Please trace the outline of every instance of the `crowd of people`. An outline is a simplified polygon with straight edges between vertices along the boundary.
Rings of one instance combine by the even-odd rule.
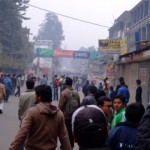
[[[116,90],[111,86],[109,86],[108,78],[105,78],[103,83],[100,83],[98,88],[93,81],[91,83],[87,80],[83,83],[81,77],[76,77],[74,80],[70,77],[62,76],[59,79],[56,74],[48,84],[48,77],[43,74],[43,78],[39,79],[35,77],[28,77],[26,81],[26,91],[21,93],[17,86],[18,91],[14,92],[15,96],[19,95],[18,110],[18,117],[20,121],[20,128],[16,135],[15,139],[10,144],[9,150],[22,150],[24,149],[29,150],[33,149],[40,150],[56,149],[58,145],[57,137],[61,143],[59,149],[66,150],[73,150],[75,141],[78,145],[80,150],[138,150],[149,149],[149,130],[150,106],[146,109],[146,113],[142,101],[142,94],[141,81],[136,79],[137,86],[135,100],[135,102],[130,103],[130,93],[127,85],[126,85],[123,77],[118,78],[120,83],[116,86]],[[7,93],[5,82],[0,79],[0,86],[3,90],[3,98],[5,100]],[[22,78],[18,75],[16,82],[16,86]],[[53,100],[58,100],[58,106],[53,105]],[[84,97],[82,100],[79,92],[83,92]],[[7,75],[6,79],[11,78]],[[61,92],[57,92],[59,88]]]

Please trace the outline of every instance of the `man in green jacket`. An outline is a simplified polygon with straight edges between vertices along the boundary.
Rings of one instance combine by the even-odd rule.
[[[116,127],[118,123],[123,122],[126,120],[125,115],[126,102],[124,97],[120,95],[117,95],[114,100],[113,103],[113,105],[115,112],[113,119],[111,123],[111,128],[112,128]]]

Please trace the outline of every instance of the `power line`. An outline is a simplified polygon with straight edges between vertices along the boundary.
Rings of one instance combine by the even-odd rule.
[[[56,15],[68,18],[74,20],[86,23],[98,26],[107,28],[111,28],[110,27],[103,25],[102,25],[95,23],[83,20],[76,18],[65,15],[59,13],[53,12],[49,10],[36,6],[35,5],[27,4],[28,6],[33,7],[37,9],[42,10],[47,12],[56,14]]]

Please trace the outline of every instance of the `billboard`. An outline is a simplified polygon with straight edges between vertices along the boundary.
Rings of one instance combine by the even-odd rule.
[[[113,40],[115,39],[102,39],[104,40],[99,40],[99,49],[102,50],[119,50],[120,48],[120,40],[119,39]]]
[[[127,53],[127,40],[125,39],[102,39],[104,40],[99,40],[99,49],[102,53],[103,54],[123,54]]]
[[[46,57],[52,57],[53,55],[53,49],[43,48],[37,48],[37,56]]]
[[[63,50],[55,49],[54,52],[53,56],[56,57],[64,57],[73,58],[74,56],[74,51],[70,50]]]
[[[74,58],[79,58],[88,59],[90,57],[90,53],[89,52],[81,51],[75,51],[74,54]]]

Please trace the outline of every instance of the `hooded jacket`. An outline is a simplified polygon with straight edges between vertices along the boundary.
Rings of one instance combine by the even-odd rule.
[[[65,126],[63,114],[57,107],[45,102],[45,103],[40,102],[34,107],[30,108],[25,117],[23,120],[21,127],[18,132],[16,136],[14,141],[11,144],[9,148],[9,150],[18,150],[20,145],[25,141],[25,146],[26,150],[55,150],[57,146],[57,138],[58,136],[63,150],[68,150],[72,149],[70,147],[69,140],[66,128]],[[25,140],[26,138],[26,142]]]

